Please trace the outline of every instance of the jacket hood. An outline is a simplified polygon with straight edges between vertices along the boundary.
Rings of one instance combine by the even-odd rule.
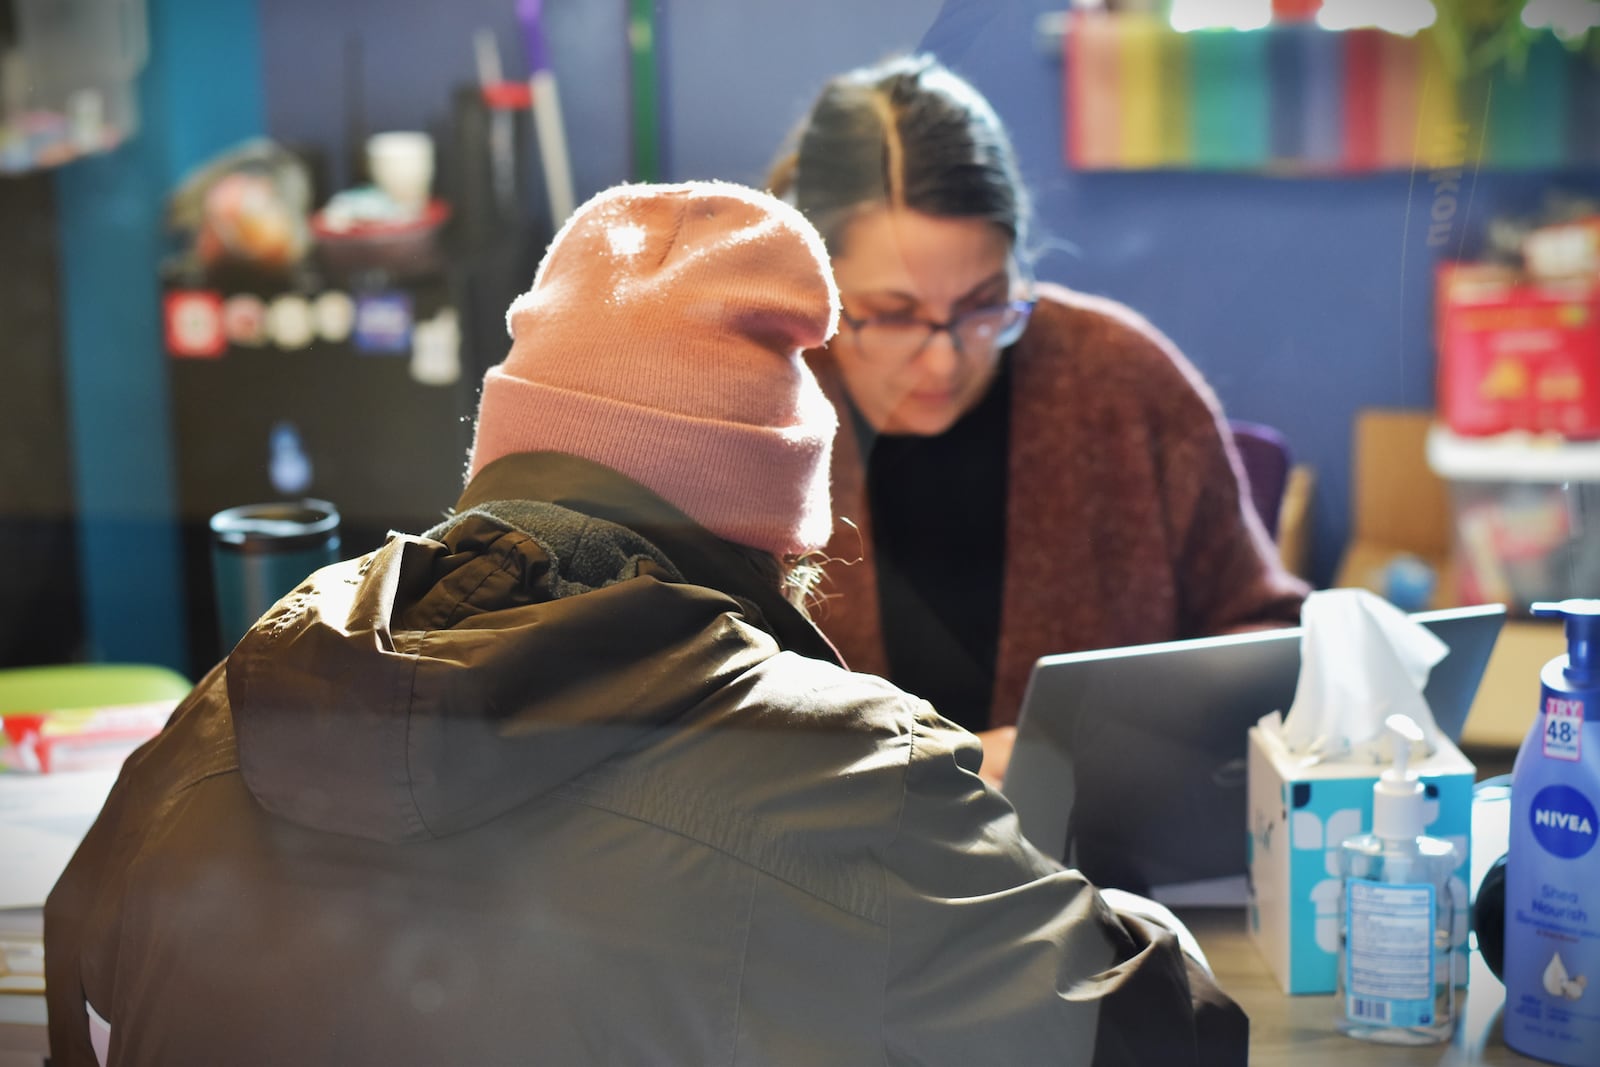
[[[243,777],[255,798],[276,816],[317,829],[389,842],[439,837],[472,828],[554,789],[692,713],[708,697],[780,649],[751,605],[739,598],[688,581],[654,543],[629,528],[552,503],[498,502],[470,509],[427,536],[394,535],[371,555],[322,569],[265,615],[227,658],[227,680]]]

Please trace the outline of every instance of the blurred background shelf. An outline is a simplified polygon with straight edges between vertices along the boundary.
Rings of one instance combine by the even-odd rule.
[[[0,176],[56,167],[82,157],[111,151],[137,132],[138,116],[134,81],[147,62],[148,41],[144,0],[0,0]]]
[[[1067,164],[1085,171],[1177,169],[1253,171],[1285,177],[1463,167],[1511,170],[1600,166],[1600,56],[1570,47],[1550,27],[1522,28],[1512,53],[1494,62],[1478,61],[1457,24],[1440,21],[1413,32],[1391,32],[1371,26],[1327,29],[1311,19],[1320,4],[1284,5],[1302,13],[1247,29],[1209,27],[1180,30],[1180,5],[1139,3],[1120,10],[1045,12],[1035,20],[1035,49],[1063,63]],[[1213,5],[1224,12],[1246,6]]]

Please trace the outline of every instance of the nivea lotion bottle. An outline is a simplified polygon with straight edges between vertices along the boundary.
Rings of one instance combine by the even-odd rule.
[[[1374,785],[1372,832],[1345,839],[1340,848],[1340,954],[1338,962],[1338,1029],[1355,1038],[1391,1044],[1428,1044],[1447,1040],[1454,1031],[1457,953],[1453,952],[1454,902],[1448,883],[1459,860],[1453,843],[1422,834],[1426,821],[1424,787],[1409,766],[1412,754],[1423,755],[1424,733],[1410,717],[1392,714],[1386,721],[1394,749],[1394,761]]]
[[[1600,698],[1600,599],[1534,604],[1534,615],[1564,617],[1568,651],[1542,667],[1539,711],[1514,763],[1506,872],[1503,1025],[1505,1044],[1524,1055],[1572,1067],[1589,1067],[1600,1062],[1600,850],[1595,844],[1600,827]]]

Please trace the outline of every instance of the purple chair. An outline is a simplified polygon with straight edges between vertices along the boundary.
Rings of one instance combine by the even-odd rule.
[[[1292,465],[1292,453],[1284,436],[1277,430],[1267,425],[1241,420],[1230,420],[1229,425],[1244,468],[1253,504],[1269,535],[1277,538],[1280,508]]]

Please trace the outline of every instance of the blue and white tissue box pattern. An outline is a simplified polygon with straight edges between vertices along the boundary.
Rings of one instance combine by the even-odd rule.
[[[1373,783],[1383,768],[1375,764],[1368,775],[1348,765],[1324,764],[1303,767],[1257,727],[1250,730],[1248,784],[1249,930],[1283,990],[1294,995],[1335,993],[1338,948],[1339,846],[1345,839],[1371,830]],[[1453,746],[1441,739],[1438,749],[1417,770],[1427,792],[1425,833],[1453,842],[1461,859],[1450,884],[1455,907],[1453,944],[1457,955],[1457,984],[1466,982],[1471,813],[1475,767]]]

